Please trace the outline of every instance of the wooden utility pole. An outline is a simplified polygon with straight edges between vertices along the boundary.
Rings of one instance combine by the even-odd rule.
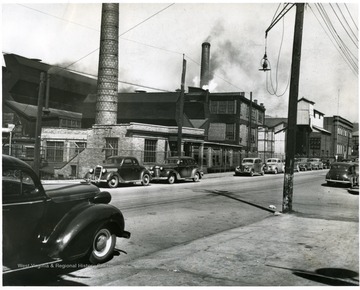
[[[304,11],[304,3],[296,3],[296,9],[295,24],[293,46],[291,70],[291,76],[289,96],[288,117],[288,126],[286,140],[286,158],[283,191],[283,196],[282,213],[292,212],[293,190],[294,162],[296,143],[297,115],[298,93],[299,87],[300,67],[301,51],[303,27]]]
[[[182,156],[182,135],[183,117],[184,97],[185,76],[186,74],[186,61],[183,55],[183,64],[181,82],[181,88],[179,100],[178,105],[179,106],[178,113],[178,131],[177,144],[177,148],[178,156]]]
[[[40,155],[41,147],[41,134],[42,126],[43,104],[44,100],[45,84],[45,73],[41,71],[40,77],[40,81],[38,97],[37,116],[36,125],[35,136],[34,157],[34,164],[33,168],[35,172],[39,175],[40,171],[41,153]]]

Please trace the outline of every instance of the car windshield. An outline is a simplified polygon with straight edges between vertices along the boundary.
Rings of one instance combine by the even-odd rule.
[[[347,170],[349,167],[349,165],[345,164],[332,164],[331,167],[331,169],[338,170]]]
[[[254,159],[248,158],[244,159],[243,158],[243,163],[254,163]]]
[[[275,159],[269,159],[268,158],[267,163],[277,163],[277,160]]]
[[[109,158],[105,160],[104,164],[120,164],[122,162],[122,158]]]
[[[302,158],[298,159],[298,162],[306,162],[308,160],[305,158]]]

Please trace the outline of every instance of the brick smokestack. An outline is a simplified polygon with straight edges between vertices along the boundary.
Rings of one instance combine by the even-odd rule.
[[[208,86],[210,81],[210,43],[206,42],[205,41],[202,45],[202,52],[201,63],[200,82],[200,88],[203,88],[203,86]]]
[[[119,61],[118,56],[118,43],[119,9],[119,3],[102,3],[102,9],[101,28],[99,60],[97,90],[96,113],[95,124],[109,125],[117,123],[118,81],[118,65]]]

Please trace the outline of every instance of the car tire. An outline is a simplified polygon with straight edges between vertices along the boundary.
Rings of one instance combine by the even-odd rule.
[[[116,236],[112,233],[110,229],[106,227],[101,227],[96,233],[93,238],[91,246],[91,249],[89,257],[89,262],[92,264],[98,264],[106,262],[110,259],[112,258],[114,251],[116,240]]]
[[[254,175],[254,171],[252,169],[250,172],[250,176],[253,177]]]
[[[143,186],[148,186],[150,182],[150,178],[149,174],[146,173],[144,174],[143,175],[141,183]]]
[[[265,174],[264,170],[261,171],[261,176],[264,176]]]
[[[117,188],[119,184],[119,180],[118,176],[114,175],[108,180],[108,182],[107,183],[110,188]]]
[[[169,184],[173,184],[176,180],[176,178],[175,174],[170,174],[167,181],[168,181]]]
[[[193,180],[195,182],[199,182],[200,180],[200,175],[197,171],[197,173],[195,173]]]
[[[275,168],[274,172],[275,176],[278,172],[277,168]]]

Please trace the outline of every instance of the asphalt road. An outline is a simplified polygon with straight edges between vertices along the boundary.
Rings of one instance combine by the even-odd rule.
[[[110,192],[112,196],[111,204],[122,210],[126,223],[126,229],[132,233],[130,240],[118,239],[115,247],[119,250],[112,260],[102,265],[88,267],[84,264],[69,264],[59,265],[51,269],[36,269],[4,278],[4,285],[42,285],[46,286],[57,285],[80,285],[99,286],[108,284],[117,280],[122,276],[133,275],[129,269],[124,272],[124,266],[137,259],[164,249],[184,245],[192,241],[196,240],[232,229],[245,226],[261,220],[273,214],[271,208],[281,211],[284,174],[248,177],[244,176],[235,176],[230,172],[219,174],[210,174],[197,183],[189,181],[169,185],[165,183],[153,183],[146,187],[139,185],[123,186],[116,189],[103,189]],[[349,195],[345,188],[328,187],[325,183],[326,170],[295,173],[293,209],[300,214],[310,215],[325,219],[350,220],[358,219],[358,197]],[[315,198],[311,193],[315,191],[322,193]]]

